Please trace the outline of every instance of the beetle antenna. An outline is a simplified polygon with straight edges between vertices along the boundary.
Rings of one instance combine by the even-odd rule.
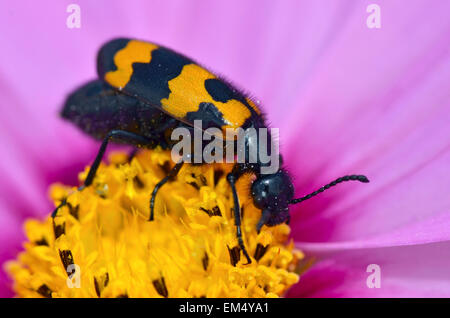
[[[304,201],[322,192],[339,183],[346,181],[359,181],[364,183],[368,183],[369,181],[367,177],[363,175],[348,175],[339,178],[332,182],[309,194],[303,197],[296,199],[291,200],[290,199],[289,204],[296,204]]]

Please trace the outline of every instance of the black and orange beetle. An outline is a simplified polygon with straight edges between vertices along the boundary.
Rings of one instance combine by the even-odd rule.
[[[103,45],[98,54],[97,61],[97,68],[99,79],[91,81],[77,90],[69,96],[62,111],[62,116],[75,124],[85,132],[94,137],[103,141],[99,151],[80,190],[91,185],[109,141],[126,143],[145,148],[154,148],[158,146],[169,150],[173,145],[167,136],[169,131],[177,127],[193,129],[195,120],[202,120],[204,128],[215,127],[221,129],[227,128],[258,129],[267,127],[261,112],[254,102],[230,84],[188,58],[171,50],[156,44],[132,39],[121,38],[110,41]],[[244,174],[251,173],[256,177],[251,186],[251,193],[254,205],[263,212],[255,230],[259,231],[263,225],[271,226],[290,221],[289,205],[301,202],[343,181],[356,180],[362,182],[369,182],[366,176],[358,175],[350,175],[339,178],[316,191],[298,199],[293,199],[294,188],[287,172],[281,167],[273,174],[260,174],[260,167],[266,164],[257,159],[256,163],[245,162],[236,164],[227,177],[233,196],[236,233],[239,245],[249,264],[251,259],[247,252],[242,238],[240,205],[235,183]],[[154,203],[157,192],[169,179],[176,176],[185,161],[179,160],[165,178],[156,185],[149,199],[150,214],[149,221],[154,219]],[[246,146],[256,145],[261,141],[249,134],[244,136]],[[64,199],[51,216],[56,217],[59,208],[67,203]],[[269,133],[267,144],[273,142]],[[248,152],[244,157],[248,159]]]

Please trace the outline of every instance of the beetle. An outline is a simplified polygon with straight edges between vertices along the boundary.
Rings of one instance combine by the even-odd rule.
[[[172,130],[178,127],[193,129],[195,120],[202,120],[205,129],[212,127],[223,129],[227,128],[258,129],[267,127],[263,114],[254,101],[228,82],[214,74],[187,57],[157,44],[133,39],[119,38],[105,43],[99,51],[97,59],[97,71],[99,78],[84,85],[73,92],[67,99],[61,113],[62,117],[72,122],[88,134],[102,142],[97,155],[80,190],[91,185],[109,142],[120,142],[151,149],[160,146],[164,149],[172,149],[173,143],[169,137]],[[256,162],[248,162],[249,154],[245,152],[245,162],[235,162],[232,170],[226,177],[232,192],[234,206],[233,211],[236,229],[236,235],[239,246],[249,264],[251,260],[243,241],[241,227],[241,212],[235,183],[242,175],[250,173],[255,176],[250,192],[255,206],[263,212],[255,229],[259,232],[263,226],[274,226],[290,220],[289,205],[299,203],[316,195],[341,182],[353,180],[368,183],[368,178],[362,175],[349,175],[342,177],[303,197],[294,200],[294,188],[290,177],[285,169],[281,167],[274,173],[266,174],[260,173],[261,167],[265,165],[258,156]],[[182,158],[155,187],[151,194],[149,203],[150,209],[149,220],[153,221],[155,198],[158,191],[169,179],[177,175],[184,163]],[[245,146],[254,146],[261,142],[256,135],[244,134]],[[54,218],[59,210],[67,202],[63,200],[51,214]],[[266,142],[270,145],[273,141],[269,133]]]

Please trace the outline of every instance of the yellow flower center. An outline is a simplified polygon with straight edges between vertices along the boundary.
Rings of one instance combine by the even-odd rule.
[[[232,210],[234,201],[225,175],[231,170],[231,165],[223,164],[195,166],[185,165],[176,178],[162,187],[156,196],[155,221],[148,222],[150,195],[156,183],[162,179],[173,164],[170,157],[170,152],[157,149],[141,151],[129,164],[125,153],[115,153],[110,156],[108,165],[101,164],[93,184],[81,191],[61,185],[52,185],[51,195],[56,205],[66,196],[68,204],[61,209],[54,220],[49,216],[44,221],[28,220],[24,226],[28,238],[24,250],[16,260],[7,263],[7,270],[14,279],[14,289],[18,297],[271,297],[282,296],[287,289],[298,281],[297,266],[303,255],[288,240],[290,228],[284,224],[273,227],[264,227],[259,235],[254,229],[262,213],[254,207],[248,192],[251,176],[244,176],[237,185],[242,211],[242,229],[245,243],[253,262],[248,266],[238,246]],[[85,179],[88,168],[80,176],[80,180]]]

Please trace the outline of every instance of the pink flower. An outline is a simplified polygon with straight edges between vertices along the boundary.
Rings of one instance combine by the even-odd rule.
[[[148,40],[176,49],[210,67],[257,96],[262,102],[273,127],[280,127],[280,138],[286,163],[294,177],[298,196],[311,192],[332,179],[348,173],[366,174],[372,182],[368,185],[346,184],[292,208],[292,235],[299,247],[317,260],[287,296],[346,296],[351,297],[450,296],[450,124],[450,63],[448,2],[435,0],[431,6],[427,1],[375,1],[381,9],[381,28],[369,29],[366,24],[368,2],[338,1],[323,2],[311,1],[236,1],[147,2],[77,1],[81,9],[81,28],[69,29],[66,25],[68,2],[32,1],[0,5],[1,50],[0,93],[2,110],[0,143],[3,153],[0,170],[2,176],[0,204],[0,262],[15,256],[23,240],[22,223],[25,217],[48,214],[52,207],[47,194],[48,186],[55,181],[75,184],[77,173],[94,158],[98,145],[59,118],[57,114],[67,93],[83,82],[95,77],[95,55],[100,45],[113,37],[124,36]],[[367,268],[370,264],[377,264],[381,271],[381,288],[367,288]],[[11,295],[4,272],[0,276],[0,296]]]

